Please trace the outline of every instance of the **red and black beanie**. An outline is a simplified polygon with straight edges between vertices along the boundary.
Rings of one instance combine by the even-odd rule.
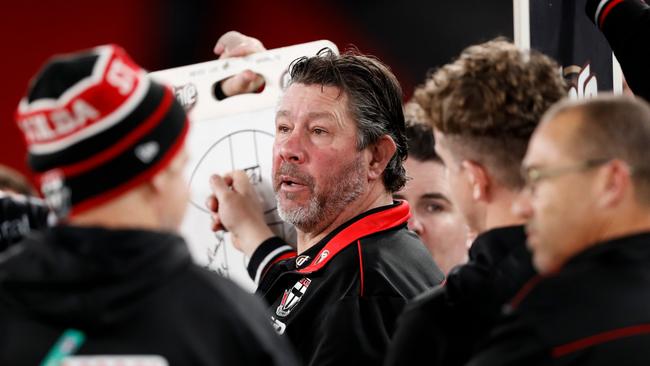
[[[176,100],[171,89],[150,79],[142,68],[135,64],[121,47],[108,45],[73,54],[53,57],[31,81],[26,97],[21,100],[16,116],[17,125],[23,132],[28,148],[28,163],[39,179],[42,192],[50,205],[62,217],[74,215],[99,205],[143,183],[168,165],[183,145],[189,124],[184,110]]]

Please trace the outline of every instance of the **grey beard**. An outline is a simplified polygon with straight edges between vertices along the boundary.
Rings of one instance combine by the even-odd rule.
[[[318,201],[316,197],[312,197],[309,202],[307,207],[299,207],[285,211],[281,205],[278,205],[278,214],[282,220],[293,225],[302,232],[309,232],[315,227],[320,215],[322,211],[322,206]],[[276,198],[279,203],[279,193],[276,193]]]
[[[352,165],[343,171],[342,177],[337,177],[326,182],[325,186],[329,186],[331,190],[327,192],[320,193],[316,192],[311,198],[306,206],[285,210],[280,203],[280,193],[276,191],[276,199],[278,203],[278,212],[281,219],[293,225],[302,232],[313,232],[329,225],[341,212],[346,206],[354,201],[362,195],[364,191],[363,179],[364,175],[360,159],[350,164]]]

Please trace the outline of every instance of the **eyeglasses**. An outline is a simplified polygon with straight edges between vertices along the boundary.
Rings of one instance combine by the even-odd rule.
[[[543,180],[558,177],[566,174],[583,171],[595,168],[605,164],[611,161],[611,158],[602,158],[598,159],[591,159],[574,164],[561,167],[551,168],[546,169],[533,167],[522,167],[521,174],[525,183],[525,189],[529,190],[532,193],[536,184]]]

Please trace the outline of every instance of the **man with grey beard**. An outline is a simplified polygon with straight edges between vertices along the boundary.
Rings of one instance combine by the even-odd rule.
[[[401,90],[395,77],[384,64],[374,58],[352,53],[337,55],[325,48],[317,56],[295,60],[290,69],[291,81],[279,104],[275,118],[276,132],[273,155],[273,177],[280,217],[296,226],[298,232],[297,253],[266,227],[258,199],[245,173],[240,171],[223,177],[214,175],[211,182],[214,194],[206,203],[213,212],[214,230],[227,229],[241,250],[250,258],[248,273],[259,283],[257,292],[268,301],[276,331],[289,337],[307,365],[348,364],[380,365],[395,327],[395,321],[408,299],[441,282],[443,277],[418,237],[408,230],[409,207],[406,202],[392,200],[392,194],[404,187],[406,176],[402,164],[406,157],[405,123],[401,103]]]

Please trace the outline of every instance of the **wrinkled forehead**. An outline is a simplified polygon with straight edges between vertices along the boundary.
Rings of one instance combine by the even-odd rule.
[[[349,121],[354,120],[350,112],[348,95],[337,87],[317,84],[306,84],[296,83],[289,86],[281,98],[276,109],[276,119],[281,117],[291,119],[297,118],[318,119],[332,119],[342,125],[347,125]]]
[[[285,90],[278,102],[278,110],[284,108],[295,107],[307,102],[314,106],[329,107],[342,105],[347,107],[348,99],[348,95],[340,88],[335,86],[316,84],[291,83]]]

